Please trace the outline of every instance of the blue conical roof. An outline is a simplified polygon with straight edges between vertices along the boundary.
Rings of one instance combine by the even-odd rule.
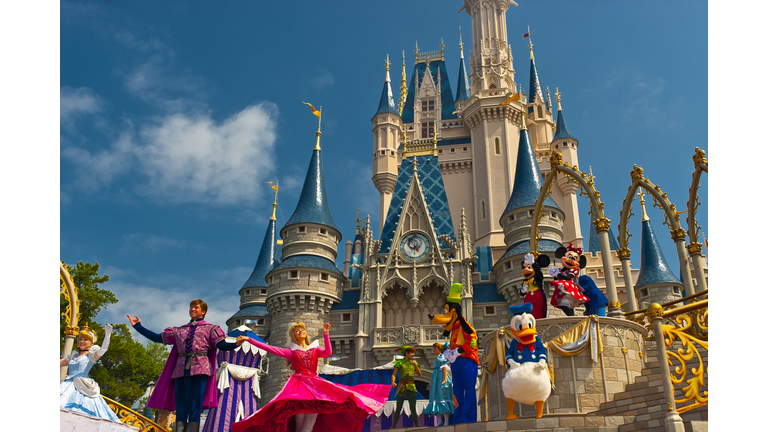
[[[558,109],[558,114],[557,118],[556,131],[554,136],[553,141],[560,139],[567,139],[565,138],[575,139],[570,133],[568,129],[567,124],[563,116],[562,109]]]
[[[528,96],[528,103],[534,103],[538,94],[541,102],[545,102],[545,101],[541,92],[541,87],[538,76],[534,58],[531,55],[530,64],[530,76]]]
[[[328,204],[324,179],[322,162],[320,156],[320,150],[315,149],[312,156],[298,204],[293,214],[284,227],[299,223],[313,223],[325,225],[340,232],[334,222],[329,209]]]
[[[465,100],[469,99],[469,83],[465,69],[463,55],[461,59],[460,58],[459,74],[457,86],[457,92],[456,96],[455,101]]]
[[[595,253],[600,251],[600,247],[599,238],[596,231],[594,224],[594,217],[591,217],[590,229],[589,236],[587,252]],[[618,250],[619,248],[618,244],[614,235],[611,229],[609,227],[609,246],[611,250]]]
[[[381,96],[379,105],[376,114],[389,113],[395,114],[399,114],[394,102],[393,96],[389,80],[387,79],[384,84]]]
[[[512,210],[522,207],[533,205],[538,197],[543,181],[539,168],[530,140],[528,130],[524,129],[520,133],[519,143],[513,188],[513,191],[506,208],[504,214]],[[548,194],[543,205],[559,209],[557,205]]]
[[[637,288],[656,283],[673,283],[682,284],[670,269],[665,259],[655,236],[649,220],[644,220],[642,224],[641,257],[641,264],[636,285]]]
[[[277,240],[276,220],[270,219],[268,227],[254,269],[251,275],[243,286],[243,288],[250,287],[264,287],[268,286],[265,278],[268,272],[278,264],[282,258],[281,250],[283,246],[277,244]]]

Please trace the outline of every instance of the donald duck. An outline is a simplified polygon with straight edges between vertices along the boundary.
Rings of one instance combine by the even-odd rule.
[[[536,406],[536,418],[542,418],[544,402],[549,398],[551,390],[551,382],[548,369],[546,345],[542,343],[536,332],[536,320],[531,313],[533,306],[530,302],[508,307],[513,317],[511,321],[511,330],[514,337],[504,357],[509,368],[502,381],[502,389],[507,400],[508,414],[506,419],[518,419],[514,412],[514,401]]]

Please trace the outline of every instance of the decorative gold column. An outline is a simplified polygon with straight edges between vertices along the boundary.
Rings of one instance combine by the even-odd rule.
[[[624,275],[624,282],[627,294],[628,310],[631,311],[637,310],[639,306],[638,306],[634,291],[634,284],[631,272],[630,251],[627,247],[619,249],[617,252],[622,266],[622,271]]]
[[[665,421],[666,432],[685,432],[684,424],[676,409],[674,394],[674,387],[671,380],[670,371],[667,357],[662,324],[663,312],[662,306],[657,303],[653,303],[648,309],[647,313],[652,322],[657,349],[658,362],[661,368],[661,372],[665,398],[668,406]]]
[[[682,275],[687,297],[697,292],[693,284],[685,246],[685,241],[686,233],[684,229],[680,228],[675,230],[670,231],[671,236],[674,241],[678,255],[679,261],[682,267]]]
[[[64,264],[60,262],[60,278],[61,284],[60,291],[60,295],[64,295],[69,301],[69,306],[64,314],[67,319],[67,325],[65,329],[65,342],[62,354],[62,359],[66,358],[72,351],[73,346],[79,332],[77,324],[79,316],[79,301],[77,295],[77,290],[73,283],[71,278]],[[66,377],[67,366],[60,367],[60,382]]]
[[[623,314],[618,299],[616,284],[614,278],[609,236],[610,220],[604,217],[594,220],[595,228],[597,232],[602,253],[601,254],[603,264],[605,281],[609,299],[607,315],[611,317],[623,318]]]
[[[702,253],[702,244],[697,242],[693,242],[686,247],[689,255],[691,258],[698,286],[698,293],[708,289],[708,286],[705,273],[704,273]]]

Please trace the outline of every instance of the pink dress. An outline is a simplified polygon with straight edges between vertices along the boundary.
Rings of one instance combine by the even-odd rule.
[[[319,413],[313,429],[317,431],[360,431],[365,420],[369,415],[374,414],[386,403],[391,389],[389,385],[363,384],[350,387],[334,383],[317,376],[318,357],[329,357],[332,353],[329,335],[324,335],[325,349],[321,349],[317,341],[313,342],[306,350],[292,344],[292,349],[278,348],[250,339],[250,343],[272,354],[289,359],[295,372],[289,379],[281,391],[266,405],[249,417],[232,425],[232,432],[287,432],[292,429],[292,416],[303,413]]]

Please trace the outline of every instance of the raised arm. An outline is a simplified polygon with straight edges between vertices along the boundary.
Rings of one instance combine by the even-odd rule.
[[[330,334],[326,333],[324,335],[324,344],[325,346],[323,350],[318,350],[318,356],[321,357],[328,357],[332,355],[332,348],[329,335]]]

